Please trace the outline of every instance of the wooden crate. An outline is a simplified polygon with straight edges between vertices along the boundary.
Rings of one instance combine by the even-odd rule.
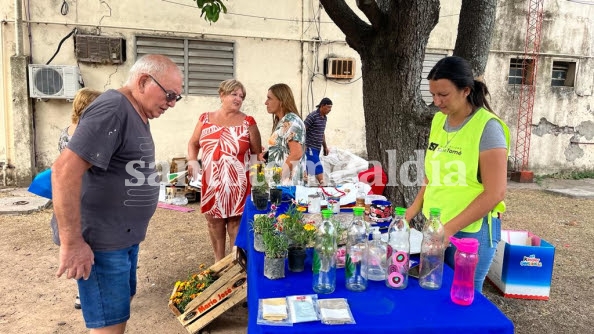
[[[223,259],[214,264],[210,268],[219,278],[187,305],[183,315],[171,301],[169,301],[169,308],[188,332],[193,334],[198,332],[208,324],[227,310],[239,303],[243,301],[247,298],[247,284],[246,259],[244,251],[240,248],[234,247],[234,251]],[[172,297],[176,292],[176,287],[173,288]]]

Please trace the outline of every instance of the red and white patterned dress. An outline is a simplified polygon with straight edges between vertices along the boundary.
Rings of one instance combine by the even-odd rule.
[[[257,123],[251,116],[246,116],[241,125],[228,127],[216,125],[209,122],[208,113],[204,113],[199,117],[203,125],[199,143],[202,150],[202,162],[203,168],[201,198],[201,212],[219,218],[225,218],[242,215],[249,186],[250,137],[248,127]]]

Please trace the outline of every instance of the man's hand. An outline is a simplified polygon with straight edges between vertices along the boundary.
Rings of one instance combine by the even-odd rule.
[[[328,156],[329,154],[329,149],[328,147],[324,147],[323,150],[324,156]]]
[[[59,258],[59,267],[56,273],[57,277],[61,277],[66,271],[66,278],[71,279],[71,278],[78,279],[82,278],[86,280],[90,277],[91,268],[94,263],[94,255],[89,245],[81,238],[80,241],[70,245],[66,245],[62,244],[60,247]]]

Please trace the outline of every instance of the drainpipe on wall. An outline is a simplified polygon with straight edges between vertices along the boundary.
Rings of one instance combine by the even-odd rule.
[[[11,98],[11,107],[8,111],[11,115],[9,124],[7,124],[10,140],[7,146],[10,151],[7,155],[7,164],[5,168],[6,185],[23,186],[29,185],[35,172],[35,162],[34,139],[32,101],[28,96],[28,82],[27,69],[29,62],[29,57],[23,53],[23,35],[22,0],[15,0],[15,47],[16,53],[10,59],[10,72],[11,90],[10,94]],[[6,168],[10,168],[11,173],[9,174]]]
[[[15,42],[16,52],[15,56],[23,56],[23,43],[22,20],[22,5],[21,0],[14,0],[15,12]]]

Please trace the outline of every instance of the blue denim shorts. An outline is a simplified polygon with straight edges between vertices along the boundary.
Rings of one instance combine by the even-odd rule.
[[[124,249],[112,251],[94,251],[94,262],[89,279],[81,279],[77,281],[84,320],[87,328],[101,328],[125,322],[130,318],[130,298],[135,295],[137,282],[136,274],[139,246],[134,245]]]
[[[306,157],[306,163],[307,173],[311,175],[318,175],[323,173],[323,165],[320,161],[320,156],[321,150],[313,148],[306,147],[305,153]]]

